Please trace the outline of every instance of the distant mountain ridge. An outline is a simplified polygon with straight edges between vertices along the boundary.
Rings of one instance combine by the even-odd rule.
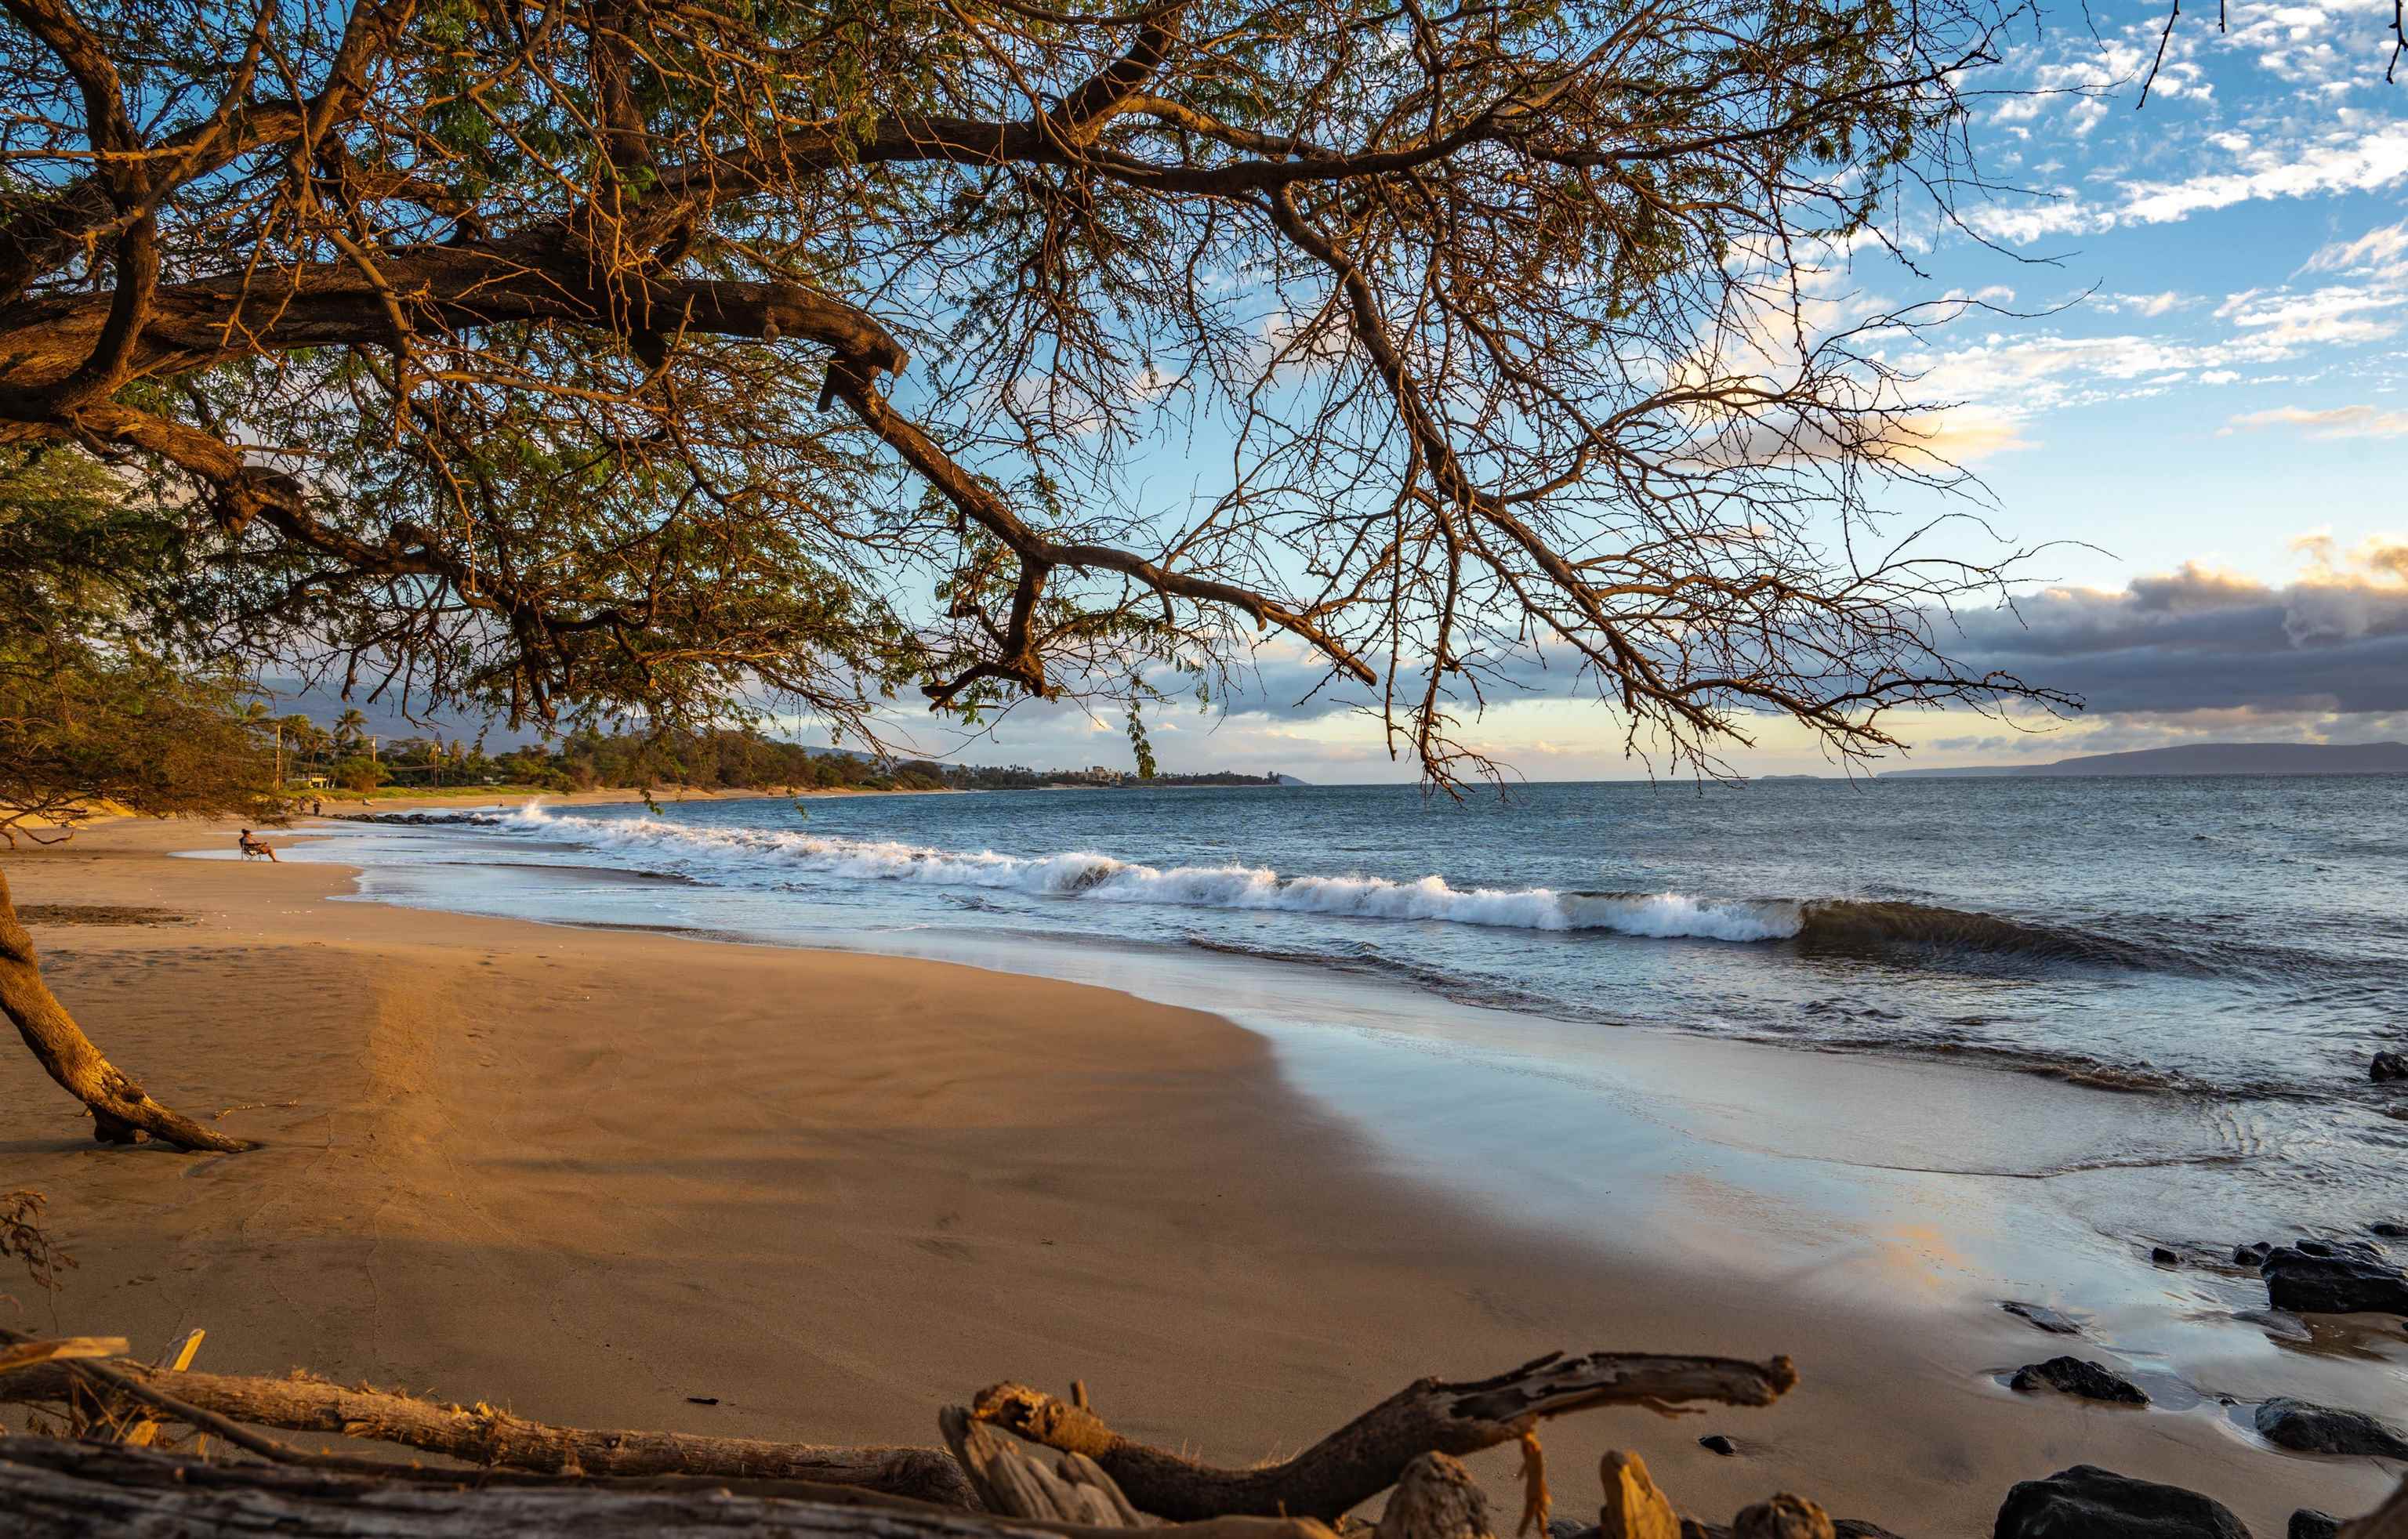
[[[1883,772],[1881,778],[1997,777],[2260,776],[2408,774],[2408,743],[2387,741],[2350,745],[2260,743],[2196,744],[2071,758],[2042,764],[1901,770]]]

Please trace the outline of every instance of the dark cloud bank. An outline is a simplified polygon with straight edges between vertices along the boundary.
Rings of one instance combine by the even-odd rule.
[[[1965,617],[1959,649],[1969,662],[2083,695],[2093,716],[2245,712],[2380,717],[2408,711],[2408,585],[2398,578],[2408,563],[2408,546],[2376,546],[2341,571],[2322,562],[2311,576],[2281,588],[2190,565],[2172,575],[2138,579],[2119,593],[2057,589],[2022,602],[2019,610]]]

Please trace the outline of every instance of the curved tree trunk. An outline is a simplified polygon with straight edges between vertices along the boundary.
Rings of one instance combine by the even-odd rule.
[[[17,1027],[29,1048],[53,1079],[91,1108],[94,1139],[101,1142],[132,1143],[140,1133],[185,1149],[234,1152],[256,1147],[255,1144],[207,1129],[157,1102],[99,1051],[44,982],[32,939],[17,918],[4,872],[0,874],[0,1009]]]

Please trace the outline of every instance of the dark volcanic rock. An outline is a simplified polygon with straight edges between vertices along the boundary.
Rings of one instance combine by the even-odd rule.
[[[2310,1256],[2327,1259],[2341,1256],[2352,1256],[2366,1260],[2377,1260],[2386,1253],[2384,1248],[2369,1241],[2336,1241],[2310,1238],[2303,1238],[2293,1243],[2295,1248]]]
[[[1993,1539],[2250,1539],[2248,1530],[2227,1507],[2197,1492],[2130,1478],[2093,1466],[2078,1465],[2041,1480],[2022,1482],[2013,1488],[1998,1512]]]
[[[1728,1437],[1723,1434],[1716,1433],[1702,1436],[1698,1440],[1700,1446],[1720,1455],[1728,1456],[1737,1455],[1737,1447]]]
[[[2234,1261],[2236,1265],[2258,1268],[2273,1247],[2270,1242],[2257,1242],[2237,1247],[2234,1254]]]
[[[2408,1459],[2408,1439],[2364,1413],[2317,1405],[2284,1396],[2262,1403],[2254,1413],[2258,1432],[2279,1446],[2302,1452]]]
[[[2372,1058],[2370,1069],[2370,1077],[2376,1082],[2401,1080],[2408,1080],[2408,1057],[2397,1052],[2377,1052]]]
[[[2096,1362],[2062,1355],[2039,1364],[2028,1365],[2016,1371],[2009,1387],[2018,1391],[2028,1392],[2044,1388],[2092,1400],[2139,1405],[2149,1404],[2148,1396],[2137,1386]]]
[[[2151,1258],[2154,1263],[2163,1266],[2172,1266],[2178,1264],[2180,1258],[2179,1254],[2170,1247],[2159,1246],[2153,1248]]]
[[[2381,1261],[2372,1246],[2304,1240],[2294,1246],[2272,1247],[2262,1260],[2258,1268],[2268,1286],[2270,1301],[2276,1308],[2300,1312],[2344,1313],[2382,1312],[2408,1315],[2408,1275]]]
[[[2329,1515],[2316,1509],[2299,1509],[2293,1513],[2288,1522],[2286,1539],[2338,1539],[2339,1521]]]
[[[2081,1334],[2080,1324],[2068,1316],[2048,1306],[2018,1301],[2005,1301],[2000,1305],[2003,1310],[2023,1318],[2042,1331],[2062,1334]]]
[[[2388,1238],[2408,1238],[2408,1223],[2386,1220],[2374,1222],[2369,1226],[2369,1232],[2380,1237]]]

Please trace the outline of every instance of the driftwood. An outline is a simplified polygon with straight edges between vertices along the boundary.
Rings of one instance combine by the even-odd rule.
[[[1107,1531],[1039,1523],[891,1499],[853,1503],[805,1501],[718,1489],[638,1489],[601,1482],[487,1488],[462,1477],[441,1484],[257,1464],[214,1464],[119,1445],[22,1436],[0,1439],[0,1506],[12,1539],[254,1539],[269,1532],[282,1539],[1080,1539]],[[1331,1539],[1316,1523],[1245,1518],[1163,1531],[1169,1539]]]
[[[236,1422],[394,1443],[471,1463],[538,1472],[613,1476],[679,1475],[845,1485],[964,1508],[980,1504],[962,1471],[942,1448],[823,1446],[656,1432],[598,1431],[547,1425],[484,1405],[468,1408],[308,1378],[277,1379],[186,1372],[171,1374],[121,1361],[108,1365],[110,1380],[166,1394],[183,1404]],[[60,1402],[71,1398],[83,1370],[48,1362],[0,1377],[0,1401]],[[152,1404],[152,1410],[181,1418],[177,1408]]]
[[[1459,1461],[1440,1453],[1426,1453],[1414,1460],[1403,1472],[1376,1526],[1375,1539],[1493,1539],[1493,1527],[1487,1497]]]
[[[2403,1479],[2402,1484],[2382,1506],[2372,1513],[2341,1526],[2341,1539],[2408,1539],[2408,1479]]]
[[[0,1346],[0,1375],[21,1372],[41,1364],[71,1360],[98,1359],[123,1354],[129,1347],[124,1337],[68,1337],[45,1340],[29,1339]]]
[[[1009,1517],[1056,1520],[1104,1528],[1153,1527],[1153,1520],[1137,1511],[1108,1475],[1086,1456],[1036,1445],[971,1417],[965,1408],[949,1407],[940,1412],[939,1424],[947,1444],[987,1510]]]
[[[1417,1381],[1291,1460],[1245,1471],[1216,1468],[1123,1437],[1088,1408],[1019,1384],[997,1384],[979,1395],[971,1413],[1054,1448],[1087,1455],[1141,1511],[1182,1522],[1226,1514],[1295,1515],[1330,1521],[1396,1483],[1413,1460],[1433,1451],[1457,1458],[1526,1436],[1540,1419],[1605,1405],[1639,1405],[1663,1410],[1680,1403],[1705,1401],[1742,1406],[1769,1405],[1798,1381],[1786,1357],[1760,1362],[1723,1358],[1606,1352],[1568,1359],[1555,1353],[1494,1378],[1469,1382]]]

